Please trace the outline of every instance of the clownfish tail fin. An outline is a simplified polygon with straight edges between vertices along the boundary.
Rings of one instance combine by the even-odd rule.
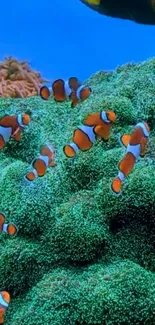
[[[111,191],[112,189],[113,194],[119,196],[121,194],[122,182],[120,178],[118,177],[116,177],[112,182],[111,187]]]
[[[35,180],[37,178],[38,174],[36,170],[34,168],[33,170],[27,173],[24,177],[26,180],[31,181]]]

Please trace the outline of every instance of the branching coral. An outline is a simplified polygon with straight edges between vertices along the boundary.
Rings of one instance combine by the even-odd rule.
[[[40,73],[35,71],[32,71],[27,61],[19,61],[16,59],[10,56],[11,57],[5,57],[3,62],[0,62],[0,96],[7,97],[17,97],[22,98],[27,97],[34,96],[39,93],[38,92],[43,82],[44,82],[48,81],[42,78]]]

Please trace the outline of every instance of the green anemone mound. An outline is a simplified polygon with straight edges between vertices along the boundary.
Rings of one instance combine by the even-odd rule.
[[[5,325],[92,325],[154,325],[155,305],[155,149],[155,58],[140,64],[128,64],[118,68],[113,72],[98,72],[85,83],[92,86],[93,92],[89,99],[72,109],[70,103],[56,103],[52,97],[46,102],[38,96],[26,99],[12,99],[0,98],[0,115],[28,112],[31,116],[31,125],[24,130],[19,143],[12,139],[0,153],[0,211],[6,215],[6,222],[14,222],[19,229],[15,238],[11,238],[5,233],[0,234],[0,290],[8,290],[11,295],[11,301],[5,315]],[[117,120],[111,131],[110,140],[106,143],[98,140],[88,152],[79,152],[74,159],[68,159],[63,152],[63,146],[71,142],[73,133],[87,114],[110,109],[116,112]],[[125,181],[122,193],[118,198],[112,194],[110,186],[118,171],[118,164],[126,150],[120,146],[118,139],[121,134],[131,132],[136,123],[144,120],[148,122],[151,132],[145,157],[139,159],[134,169]],[[50,142],[56,150],[56,166],[49,168],[45,176],[29,183],[24,177],[30,169],[31,161],[39,154],[40,146]]]

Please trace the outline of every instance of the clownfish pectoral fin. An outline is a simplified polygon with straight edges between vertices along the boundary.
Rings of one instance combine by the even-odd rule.
[[[117,195],[117,196],[121,194],[122,182],[119,177],[116,177],[113,181],[111,185],[111,189],[113,193],[113,194]]]
[[[3,226],[5,222],[5,218],[4,214],[0,213],[0,232],[4,231],[3,230]]]
[[[124,145],[122,146],[127,147],[130,141],[131,137],[130,135],[126,134],[125,134],[121,136],[119,140],[121,145]]]
[[[77,99],[75,100],[73,100],[71,104],[71,108],[74,108],[79,102]]]
[[[7,226],[7,233],[11,236],[15,236],[17,233],[17,228],[15,224],[11,223],[10,222]]]
[[[74,147],[73,149],[71,145],[67,145],[63,147],[63,151],[65,155],[69,158],[71,158],[75,157],[76,153],[76,150],[75,152]]]
[[[65,83],[63,79],[58,79],[54,81],[52,85],[53,96],[55,101],[62,102],[66,100],[65,85]]]
[[[146,146],[148,139],[145,137],[143,137],[140,144],[141,148],[140,157],[144,157],[145,156]]]
[[[2,135],[0,135],[0,150],[4,148],[5,144],[5,143],[4,139]]]
[[[50,167],[54,167],[56,164],[52,159],[49,164]]]
[[[50,96],[50,91],[48,87],[46,86],[42,86],[40,89],[40,97],[45,100],[48,100]]]
[[[16,141],[20,141],[21,139],[22,130],[20,127],[17,132],[13,135],[13,137]]]

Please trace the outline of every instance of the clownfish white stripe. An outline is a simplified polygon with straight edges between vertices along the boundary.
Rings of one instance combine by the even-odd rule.
[[[72,147],[73,150],[77,153],[77,152],[79,149],[77,145],[73,142],[72,143],[71,142],[69,146]]]
[[[82,85],[77,89],[76,94],[77,97],[80,101],[80,94],[81,90],[85,88],[85,87],[86,86]]]
[[[101,118],[104,122],[109,123],[111,122],[108,120],[108,119],[105,111],[102,111],[101,114]]]
[[[3,299],[2,294],[0,294],[0,305],[1,305],[7,308],[8,307],[8,303]]]
[[[81,126],[77,128],[81,130],[88,136],[88,137],[91,142],[94,143],[95,139],[96,141],[96,136],[94,132],[94,126],[90,127],[92,126],[80,125]]]
[[[39,176],[38,175],[37,170],[33,169],[32,172],[34,174],[35,178]]]
[[[35,164],[37,160],[41,160],[44,161],[44,162],[47,168],[49,164],[49,157],[47,156],[39,155],[39,156],[35,158],[32,162],[32,166],[34,167],[34,163]],[[34,170],[33,171],[34,173]],[[38,174],[37,175],[38,177]]]
[[[122,181],[125,179],[125,175],[123,173],[119,171],[118,176],[118,178]]]
[[[70,95],[72,92],[71,88],[70,88],[68,80],[64,82],[66,83],[64,85],[66,97],[70,96]]]
[[[51,145],[47,145],[48,149],[52,152],[51,153],[55,152],[55,150],[53,146]]]
[[[145,136],[148,137],[149,137],[149,133],[145,125],[143,124],[145,123],[139,122],[141,123],[137,123],[136,128],[139,127],[141,127],[143,131]]]
[[[53,95],[53,91],[52,87],[47,88],[49,89],[50,93],[50,95]]]
[[[2,228],[3,233],[4,232],[8,232],[7,231],[8,224],[4,224]]]
[[[141,149],[140,144],[134,145],[130,145],[130,143],[127,147],[126,153],[132,153],[136,160],[137,160],[140,154]]]
[[[8,142],[10,138],[12,132],[12,128],[8,127],[4,127],[0,126],[0,135],[2,135],[5,142]]]
[[[18,124],[22,127],[26,127],[25,126],[22,122],[22,114],[18,114],[17,119]]]
[[[38,158],[44,161],[46,165],[47,168],[49,164],[49,157],[47,156],[40,155]]]

